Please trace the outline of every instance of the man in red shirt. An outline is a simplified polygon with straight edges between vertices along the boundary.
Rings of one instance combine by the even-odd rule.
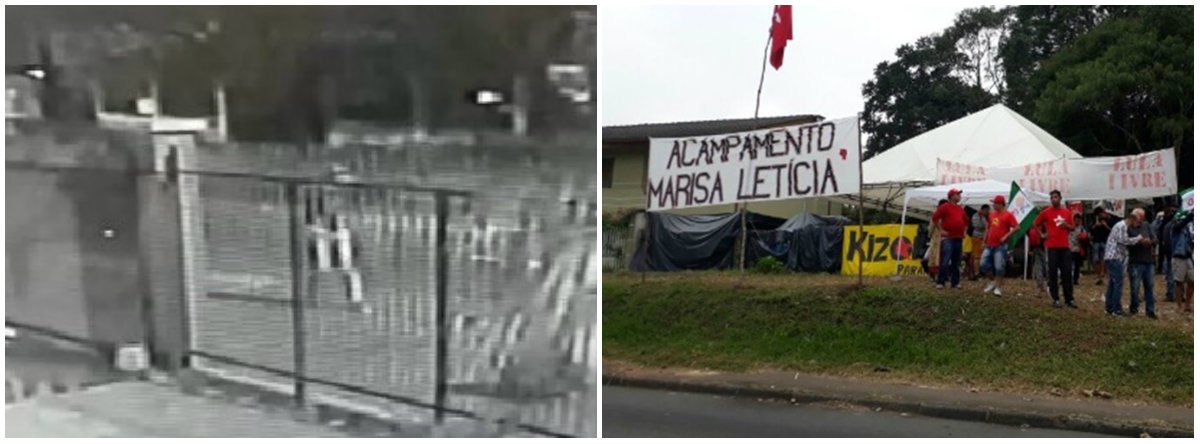
[[[1061,278],[1066,305],[1071,308],[1079,308],[1074,304],[1072,280],[1072,260],[1069,248],[1069,234],[1074,227],[1072,211],[1062,205],[1062,195],[1057,189],[1050,193],[1052,207],[1042,210],[1033,223],[1034,227],[1044,227],[1047,233],[1045,243],[1047,254],[1049,286],[1050,294],[1055,308],[1062,308],[1058,296],[1058,286]]]
[[[959,268],[963,249],[963,239],[965,235],[968,220],[965,210],[957,204],[961,199],[961,190],[951,189],[948,193],[948,202],[940,205],[935,211],[931,220],[934,226],[940,230],[942,236],[940,264],[936,288],[943,289],[948,277],[952,288],[957,288],[960,281],[960,272]]]
[[[1001,296],[1000,284],[1004,276],[1007,259],[1007,243],[1009,238],[1016,230],[1019,225],[1013,214],[1007,211],[1005,207],[1006,203],[1004,196],[998,195],[992,199],[993,209],[987,219],[987,228],[980,270],[981,274],[992,274],[992,280],[984,291],[984,293],[992,292],[995,296]]]

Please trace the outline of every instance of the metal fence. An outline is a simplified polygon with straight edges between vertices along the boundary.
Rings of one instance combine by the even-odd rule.
[[[197,199],[183,231],[192,238],[191,263],[185,271],[195,283],[187,301],[192,365],[211,373],[293,394],[300,401],[333,404],[406,422],[428,423],[498,411],[519,421],[524,429],[554,436],[595,436],[595,277],[594,206],[576,199],[551,199],[533,194],[515,200],[492,194],[381,184],[322,182],[288,178],[187,172],[179,181],[186,197],[189,182],[194,179]],[[551,370],[536,384],[524,380],[539,369]]]
[[[379,161],[380,151],[341,151],[299,163],[281,148],[201,147],[173,176],[156,172],[148,159],[115,163],[109,153],[123,146],[112,143],[93,159],[77,159],[74,145],[45,150],[40,138],[19,152],[8,151],[7,321],[107,344],[146,341],[160,367],[187,365],[212,375],[290,394],[299,402],[330,404],[411,424],[507,417],[526,430],[552,436],[595,436],[597,249],[595,238],[594,164],[570,168],[547,168],[547,159],[562,152],[516,156],[476,148],[461,156],[448,149],[404,154],[390,161]],[[348,158],[359,178],[351,181],[314,178],[339,157]],[[129,146],[128,152],[150,152],[148,145]],[[62,151],[64,162],[43,154]]]
[[[630,262],[634,255],[636,247],[635,230],[629,227],[609,227],[604,229],[602,233],[603,245],[603,269],[607,272],[628,270]]]

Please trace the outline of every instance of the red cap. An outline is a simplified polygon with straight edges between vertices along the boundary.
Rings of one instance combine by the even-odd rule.
[[[948,197],[952,196],[956,194],[961,194],[962,192],[963,191],[956,188],[953,188],[949,190],[947,195]]]
[[[996,195],[992,200],[993,203],[1002,205],[1006,203],[1005,197],[1002,195]]]

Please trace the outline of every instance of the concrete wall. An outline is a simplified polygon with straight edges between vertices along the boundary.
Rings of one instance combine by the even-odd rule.
[[[145,337],[142,321],[143,271],[139,253],[142,219],[138,196],[139,178],[134,172],[142,158],[138,151],[144,148],[137,140],[83,128],[57,128],[36,125],[24,133],[6,137],[6,252],[7,258],[6,319],[36,326],[106,344],[140,341]]]

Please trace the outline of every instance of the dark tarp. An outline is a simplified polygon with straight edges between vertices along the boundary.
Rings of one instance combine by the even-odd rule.
[[[731,268],[735,263],[734,246],[740,233],[741,221],[739,214],[686,216],[657,213],[646,213],[647,221],[645,241],[641,243],[630,264],[630,269],[636,271],[675,271]]]
[[[852,223],[850,219],[839,216],[824,216],[804,213],[800,213],[787,220],[774,230],[756,230],[750,232],[747,253],[747,264],[754,264],[760,259],[769,255],[774,257],[793,271],[812,272],[837,272],[841,269],[840,260],[842,246],[843,226]]]
[[[734,268],[737,264],[735,247],[741,232],[741,214],[686,216],[658,213],[647,213],[646,241],[639,247],[630,264],[630,269],[637,271],[669,271]],[[838,216],[823,216],[803,213],[786,220],[750,212],[747,216],[748,240],[747,265],[751,266],[763,257],[773,256],[793,271],[836,272],[840,269],[842,226],[852,222],[847,218]]]

